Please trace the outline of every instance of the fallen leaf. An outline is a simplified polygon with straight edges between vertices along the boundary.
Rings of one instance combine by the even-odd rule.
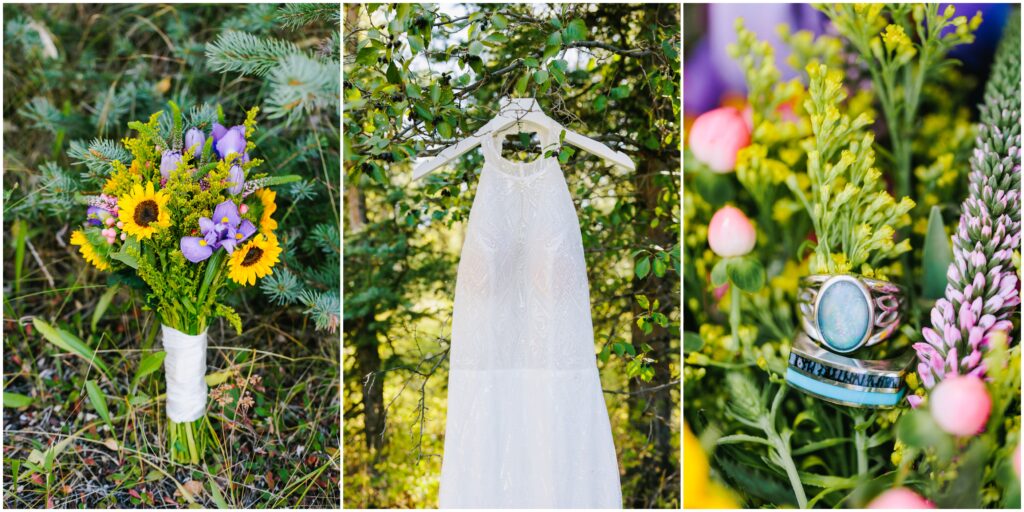
[[[202,494],[203,490],[203,484],[195,480],[188,480],[182,484],[182,488],[190,494],[194,498],[198,498]],[[174,497],[182,496],[181,489],[175,490]]]
[[[103,443],[106,447],[112,451],[118,451],[119,448],[116,440],[112,438],[108,438]]]

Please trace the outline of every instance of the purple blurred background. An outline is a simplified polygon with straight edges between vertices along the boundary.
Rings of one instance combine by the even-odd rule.
[[[743,17],[747,28],[756,33],[759,39],[770,41],[776,52],[776,64],[782,73],[783,81],[796,76],[796,72],[785,63],[789,49],[777,35],[777,26],[782,23],[788,24],[792,31],[809,30],[816,34],[827,32],[834,34],[825,16],[808,4],[686,4],[684,12],[685,55],[684,70],[684,112],[687,118],[692,118],[721,104],[724,99],[745,94],[744,78],[738,63],[728,55],[727,46],[735,41],[734,19]],[[978,11],[982,12],[983,21],[977,32],[975,43],[954,48],[950,55],[962,61],[963,71],[985,77],[1011,8],[1011,4],[953,4],[956,8],[956,16],[964,15],[970,18]],[[940,12],[948,5],[941,4]]]

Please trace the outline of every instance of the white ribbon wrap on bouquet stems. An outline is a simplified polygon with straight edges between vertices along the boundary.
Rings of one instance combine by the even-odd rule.
[[[206,329],[198,335],[189,335],[166,325],[162,325],[163,344],[166,354],[164,362],[167,404],[167,416],[176,423],[185,423],[199,419],[205,414],[208,389],[205,381],[206,365],[207,335]]]

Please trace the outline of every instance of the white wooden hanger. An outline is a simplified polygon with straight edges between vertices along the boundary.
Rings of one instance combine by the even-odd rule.
[[[471,136],[444,149],[431,159],[416,165],[413,172],[413,179],[417,180],[448,163],[481,144],[485,137],[501,136],[523,124],[533,127],[537,132],[545,151],[558,142],[563,129],[565,133],[564,142],[600,157],[605,160],[631,171],[635,171],[635,165],[626,154],[614,150],[602,143],[590,138],[568,130],[544,113],[534,98],[506,98],[501,100],[498,115]]]

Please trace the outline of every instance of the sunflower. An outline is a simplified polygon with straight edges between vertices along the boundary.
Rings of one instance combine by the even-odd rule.
[[[274,265],[279,261],[279,256],[282,250],[275,235],[262,233],[256,235],[250,242],[234,250],[229,261],[229,278],[239,284],[244,284],[254,285],[257,279],[270,274]]]
[[[276,197],[276,192],[266,188],[262,188],[254,192],[254,193],[260,201],[262,205],[262,212],[259,224],[261,233],[269,234],[278,227],[278,223],[270,216],[275,212],[277,208],[275,201]]]
[[[123,230],[129,234],[140,239],[148,239],[156,232],[157,228],[166,228],[171,225],[169,212],[166,205],[170,197],[165,190],[154,192],[153,182],[148,182],[145,189],[140,185],[136,184],[130,194],[118,200],[119,214],[119,220],[123,222]]]
[[[110,270],[111,266],[98,252],[90,242],[85,234],[82,230],[76,230],[71,234],[70,244],[79,246],[79,250],[85,260],[93,265],[98,269],[102,271]]]

